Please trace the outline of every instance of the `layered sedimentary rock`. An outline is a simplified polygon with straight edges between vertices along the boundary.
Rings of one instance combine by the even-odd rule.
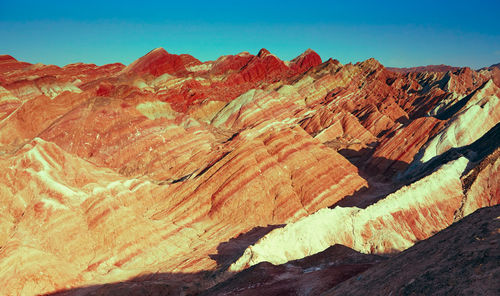
[[[499,92],[494,66],[477,72],[465,67],[435,73],[433,68],[395,73],[373,59],[345,66],[332,59],[325,62],[311,49],[290,61],[283,61],[264,48],[255,55],[245,52],[204,62],[186,54],[172,54],[159,47],[127,66],[119,64],[100,65],[76,63],[62,67],[21,62],[10,56],[0,56],[0,197],[2,206],[0,218],[0,283],[4,295],[31,295],[63,291],[67,294],[152,293],[197,293],[230,279],[213,291],[235,291],[230,276],[260,262],[260,267],[250,268],[243,278],[270,288],[277,282],[282,287],[303,273],[337,283],[347,279],[343,272],[354,275],[373,265],[370,261],[348,261],[330,264],[340,253],[308,258],[338,243],[364,253],[400,252],[479,208],[498,204],[498,152]],[[318,280],[309,290],[319,292],[333,287]],[[292,292],[307,288],[305,280],[294,282]],[[142,283],[137,290],[132,283],[112,284],[133,279]],[[349,258],[375,258],[345,251]],[[317,264],[328,267],[332,274],[313,269]],[[301,259],[290,266],[272,267],[269,263],[280,264]],[[260,269],[279,277],[259,278]],[[347,200],[352,207],[334,206]],[[262,233],[254,229],[275,229]]]
[[[420,294],[446,295],[453,294],[467,294],[496,295],[499,287],[496,278],[500,272],[497,262],[500,255],[498,250],[499,238],[499,220],[500,208],[496,206],[478,211],[429,238],[393,257],[387,258],[361,254],[339,245],[335,245],[315,255],[279,265],[262,262],[239,273],[210,289],[205,295],[275,295],[279,294],[296,295],[341,295]],[[328,291],[328,286],[334,287]]]
[[[19,107],[22,103],[20,99],[12,95],[9,91],[2,87],[0,87],[0,120],[2,120],[6,118],[7,117]]]
[[[445,128],[426,144],[421,156],[417,158],[420,162],[425,162],[438,155],[442,154],[452,148],[465,146],[477,140],[500,121],[500,110],[499,103],[500,89],[490,80],[481,87],[471,94],[445,111],[451,115]],[[459,109],[460,105],[464,106]]]
[[[438,119],[431,117],[423,117],[416,119],[406,126],[400,129],[391,137],[385,138],[375,150],[370,161],[370,165],[368,169],[377,173],[389,174],[390,176],[393,172],[402,171],[407,168],[409,164],[413,162],[415,156],[423,145],[426,144],[429,138],[434,136],[436,132],[442,128],[444,122]]]
[[[463,195],[460,177],[469,162],[465,158],[461,158],[441,168],[427,177],[399,190],[365,209],[337,207],[333,209],[323,209],[283,228],[274,230],[262,238],[259,242],[245,250],[245,254],[229,268],[233,271],[238,271],[263,261],[267,261],[276,264],[282,264],[288,261],[302,258],[322,251],[335,244],[342,244],[364,253],[392,253],[403,250],[420,240],[425,239],[435,232],[448,226],[453,222],[454,213],[460,206]]]
[[[497,150],[487,157],[476,167],[472,170],[462,179],[465,197],[461,207],[456,215],[456,220],[457,220],[475,211],[476,209],[500,204],[500,167],[500,150]]]
[[[125,73],[130,74],[134,73],[139,75],[144,74],[150,74],[154,76],[159,76],[163,74],[173,74],[187,71],[187,67],[198,65],[202,63],[190,55],[180,55],[170,54],[162,48],[158,48],[153,50],[141,58],[137,60],[122,70]]]
[[[439,295],[497,295],[500,288],[497,279],[500,274],[500,269],[498,265],[500,258],[499,244],[500,240],[500,218],[500,206],[478,210],[468,217],[398,255],[326,292],[321,295],[366,295],[367,291],[377,291],[372,294],[394,294],[409,295],[413,294],[422,295],[428,294]]]

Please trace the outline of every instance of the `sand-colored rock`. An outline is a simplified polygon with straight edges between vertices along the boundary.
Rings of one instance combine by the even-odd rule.
[[[321,295],[357,295],[378,294],[389,295],[394,294],[409,295],[413,294],[420,295],[494,295],[498,294],[499,285],[496,278],[500,275],[500,269],[497,263],[500,256],[498,245],[500,237],[499,231],[500,227],[500,207],[496,206],[479,210],[431,237],[396,256],[344,282]]]
[[[256,55],[245,52],[202,63],[188,54],[171,54],[159,47],[127,66],[118,63],[106,65],[76,63],[64,66],[23,63],[10,56],[0,56],[0,279],[1,295],[35,295],[65,290],[70,295],[123,293],[196,294],[228,279],[227,266],[238,271],[259,262],[281,263],[318,253],[339,243],[365,253],[400,252],[478,208],[498,204],[498,161],[495,157],[499,94],[494,67],[479,71],[463,68],[442,72],[415,72],[402,74],[388,70],[375,59],[344,65],[331,58],[325,62],[311,49],[288,62],[262,48]],[[331,266],[332,275],[320,270],[311,270],[299,266],[280,266],[277,272],[289,273],[288,283],[298,274],[310,274],[299,281],[294,281],[293,291],[302,291],[307,279],[322,278],[337,282],[347,279],[341,273],[356,274],[370,266]],[[310,288],[318,292],[333,287],[318,280]],[[257,283],[254,267],[245,278]],[[261,263],[263,272],[274,273],[274,267]],[[340,202],[368,208],[334,206]],[[276,278],[261,278],[267,285]],[[411,177],[393,180],[405,173]]]
[[[416,165],[427,162],[433,158],[444,153],[452,148],[462,147],[472,143],[485,134],[500,121],[500,89],[490,80],[472,94],[469,98],[465,98],[464,104],[456,103],[464,106],[456,111],[448,121],[445,127],[428,142],[424,145],[419,153],[415,158]]]
[[[384,199],[365,209],[337,207],[333,209],[323,209],[283,228],[272,231],[255,244],[246,249],[244,254],[230,267],[230,271],[238,271],[261,262],[266,261],[275,264],[283,264],[290,260],[300,259],[322,251],[335,244],[341,244],[352,248],[363,253],[385,254],[404,250],[420,240],[427,238],[435,232],[446,227],[452,223],[454,212],[459,208],[463,196],[460,177],[468,162],[464,157],[453,163],[446,165],[429,176],[388,196]]]
[[[456,215],[457,220],[465,216],[470,214],[480,208],[500,204],[500,150],[497,150],[486,158],[475,168],[468,173],[463,179],[463,185],[465,193],[465,198],[459,211]]]

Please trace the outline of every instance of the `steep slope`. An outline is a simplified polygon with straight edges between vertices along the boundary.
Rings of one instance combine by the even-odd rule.
[[[289,66],[294,72],[298,73],[302,73],[322,63],[321,57],[315,52],[311,49],[307,49],[306,51],[294,59],[290,61],[290,65]]]
[[[500,218],[500,206],[496,206],[478,210],[469,216],[396,256],[337,286],[321,295],[388,295],[392,294],[403,295],[497,295],[500,291],[500,285],[497,280],[500,273],[500,268],[498,264],[500,260]]]
[[[18,61],[13,57],[9,55],[0,55],[0,73],[3,74],[6,72],[9,72],[25,68],[31,64],[24,62],[20,62]]]
[[[9,91],[2,87],[0,87],[0,121],[2,121],[11,114],[19,107],[21,106],[22,102],[16,97],[12,95]]]
[[[409,172],[416,170],[423,164],[453,148],[459,148],[470,144],[477,140],[484,135],[497,124],[500,122],[500,89],[490,80],[480,88],[448,109],[449,113],[449,118],[444,128],[425,144],[416,156],[411,167]]]
[[[192,66],[201,64],[202,63],[190,56],[186,55],[181,55],[169,54],[164,48],[156,48],[147,54],[123,69],[123,73],[129,74],[133,73],[141,75],[144,74],[150,74],[155,76],[159,76],[163,74],[187,74],[186,66]]]
[[[387,258],[357,253],[343,245],[335,245],[317,254],[280,265],[273,265],[266,262],[260,263],[234,275],[230,278],[207,291],[202,295],[312,295],[384,295],[397,294],[406,295],[410,294],[425,295],[496,295],[500,289],[500,285],[495,280],[500,271],[497,263],[500,259],[498,248],[500,241],[499,224],[500,206],[496,206],[479,210],[461,221],[453,224],[429,238],[420,242],[396,256]],[[333,287],[328,291],[328,286]]]
[[[0,295],[31,295],[58,292],[81,295],[119,292],[196,294],[253,265],[241,278],[271,288],[288,286],[294,291],[324,291],[336,283],[371,266],[373,257],[331,246],[341,244],[363,253],[398,253],[481,207],[498,204],[498,102],[500,94],[490,69],[477,72],[465,67],[446,72],[392,73],[375,59],[344,65],[331,58],[325,62],[311,49],[290,61],[283,61],[263,48],[255,55],[245,52],[202,63],[188,54],[173,55],[159,47],[129,65],[71,64],[63,67],[20,62],[9,56],[0,56],[0,168],[0,225]],[[241,282],[230,280],[218,287],[232,292]],[[137,290],[131,282],[113,285],[130,279],[142,283]],[[277,268],[264,262],[282,263],[300,260]],[[301,260],[328,249],[326,254]],[[295,280],[300,274],[307,274],[302,281]],[[327,269],[314,270],[318,264]]]
[[[429,175],[409,185],[405,186],[365,209],[336,207],[332,209],[323,209],[283,228],[273,230],[255,244],[246,249],[243,255],[230,267],[230,271],[238,271],[263,261],[279,264],[318,253],[334,244],[342,244],[364,253],[384,254],[404,250],[418,241],[428,237],[481,207],[496,205],[500,203],[498,167],[500,152],[498,148],[481,161],[471,162],[462,156],[458,156]],[[484,145],[492,145],[487,143],[478,143]],[[309,229],[316,229],[312,233]]]
[[[272,231],[255,244],[246,249],[244,254],[230,267],[230,271],[238,271],[261,262],[266,261],[276,264],[282,264],[288,261],[302,258],[322,251],[335,244],[342,244],[364,253],[391,253],[406,249],[418,241],[427,238],[435,232],[448,226],[453,222],[454,214],[459,207],[463,196],[460,177],[468,162],[464,157],[443,167],[429,176],[388,196],[384,199],[365,209],[337,207],[333,209],[323,209],[283,228]]]
[[[2,184],[1,191],[6,213],[3,220],[2,249],[0,256],[2,283],[7,293],[43,293],[74,286],[127,279],[140,273],[175,270],[196,271],[215,267],[215,262],[208,257],[221,241],[227,240],[257,225],[290,221],[336,201],[346,194],[351,193],[364,182],[355,172],[355,168],[333,152],[329,154],[325,147],[303,143],[290,151],[280,144],[280,137],[275,133],[275,137],[243,142],[237,148],[204,172],[201,177],[168,185],[158,185],[148,180],[123,177],[112,170],[98,167],[63,151],[55,145],[38,139],[19,150],[14,157],[2,157],[2,167],[9,168],[1,173]],[[327,160],[324,168],[311,176],[302,166],[312,167],[315,161],[303,162],[314,154]],[[325,172],[333,169],[345,171],[337,176],[326,176]],[[302,188],[312,180],[318,185],[305,191],[293,188]],[[242,209],[256,211],[248,217]],[[343,187],[343,192],[336,188],[328,183]],[[262,141],[271,141],[266,147]],[[289,136],[295,136],[292,129]],[[288,141],[286,135],[281,141]],[[262,148],[255,147],[259,142]]]
[[[291,261],[283,265],[275,265],[265,262],[253,266],[206,291],[201,295],[316,295],[325,291],[343,281],[385,260],[385,258],[378,256],[361,254],[341,245],[335,245],[318,254],[313,255],[300,260]]]

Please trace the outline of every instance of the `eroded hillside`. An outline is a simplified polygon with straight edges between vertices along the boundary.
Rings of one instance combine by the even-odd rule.
[[[3,295],[31,295],[52,293],[101,295],[122,292],[139,294],[198,294],[226,281],[226,289],[238,288],[238,280],[272,286],[274,274],[288,274],[290,283],[312,269],[327,266],[336,275],[327,280],[338,283],[431,236],[478,209],[500,203],[499,171],[500,73],[497,67],[479,69],[443,67],[390,71],[374,59],[347,65],[331,59],[324,61],[311,49],[290,61],[283,61],[263,48],[256,56],[246,52],[203,63],[188,54],[174,55],[159,47],[127,66],[120,64],[73,64],[62,67],[21,62],[10,56],[0,56],[0,283]],[[322,291],[333,287],[319,284],[312,290],[300,290],[299,295]]]

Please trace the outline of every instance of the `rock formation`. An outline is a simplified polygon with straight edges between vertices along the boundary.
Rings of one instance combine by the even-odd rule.
[[[398,254],[481,208],[500,204],[499,179],[500,94],[497,66],[475,71],[469,68],[420,68],[409,71],[391,71],[374,59],[347,65],[331,59],[324,61],[310,48],[291,61],[283,61],[264,48],[254,55],[247,52],[223,56],[214,61],[202,62],[187,54],[172,54],[159,47],[127,66],[118,63],[100,66],[78,63],[62,67],[22,62],[8,55],[0,56],[0,244],[0,295],[62,294],[66,295],[231,293],[247,282],[257,285],[243,293],[319,293],[381,262],[389,254]]]
[[[374,291],[378,294],[425,295],[425,294],[442,295],[497,295],[500,289],[497,279],[500,274],[498,263],[500,256],[499,240],[500,219],[500,207],[496,206],[477,211],[455,224],[396,256],[322,294],[323,295],[366,295],[367,290]]]

